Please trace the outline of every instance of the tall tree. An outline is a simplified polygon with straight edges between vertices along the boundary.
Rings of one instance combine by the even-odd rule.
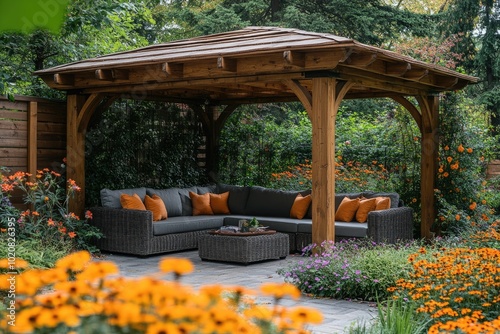
[[[499,135],[500,131],[500,59],[497,57],[500,52],[500,0],[453,0],[447,12],[447,17],[445,27],[445,32],[449,34],[461,34],[461,41],[456,47],[457,52],[463,53],[465,57],[462,65],[469,72],[475,73],[483,80],[478,86],[477,92],[480,102],[484,104],[489,112],[493,135]]]

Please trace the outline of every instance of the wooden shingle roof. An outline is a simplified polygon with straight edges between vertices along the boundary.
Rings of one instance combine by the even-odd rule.
[[[155,45],[66,64],[34,72],[52,88],[83,93],[98,93],[144,95],[175,100],[209,100],[219,103],[249,103],[263,101],[282,101],[297,100],[296,96],[284,82],[292,79],[310,92],[311,78],[321,76],[331,76],[356,82],[346,98],[355,98],[398,95],[417,95],[423,92],[439,92],[463,88],[468,84],[478,82],[477,78],[459,73],[440,66],[426,63],[390,51],[360,43],[354,40],[329,34],[271,27],[248,27],[241,30],[193,38]]]

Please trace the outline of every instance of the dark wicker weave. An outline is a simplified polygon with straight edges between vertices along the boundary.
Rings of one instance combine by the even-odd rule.
[[[413,209],[406,207],[399,207],[385,210],[373,211],[369,213],[367,222],[368,228],[367,237],[378,243],[396,243],[397,241],[412,240],[413,238]],[[299,252],[305,247],[312,243],[312,234],[308,233],[296,233],[296,248]],[[338,241],[350,238],[347,236],[336,236],[335,240]]]
[[[118,209],[95,207],[90,209],[94,215],[91,224],[99,228],[106,238],[96,240],[95,245],[102,251],[125,253],[143,256],[167,252],[171,252],[198,248],[199,237],[206,235],[209,230],[202,230],[160,235],[153,235],[152,211],[146,211]],[[399,207],[386,210],[370,212],[368,216],[368,227],[367,236],[376,242],[394,243],[399,240],[410,240],[413,236],[413,209],[406,207]],[[299,252],[313,241],[310,233],[299,233],[286,233],[289,241],[288,253]],[[336,236],[337,241],[343,238],[349,238],[349,236]]]
[[[95,245],[102,251],[125,253],[143,256],[159,253],[170,252],[197,248],[200,235],[207,234],[208,230],[204,230],[162,235],[158,236],[153,236],[152,212],[150,211],[115,209],[109,208],[96,207],[90,209],[93,215],[91,224],[99,228],[105,237],[95,241]]]
[[[272,259],[285,258],[289,253],[289,243],[287,234],[279,233],[271,234],[251,236],[242,236],[212,235],[208,234],[201,237],[199,241],[198,250],[200,258],[204,260],[208,260],[243,263],[247,264],[253,262]]]

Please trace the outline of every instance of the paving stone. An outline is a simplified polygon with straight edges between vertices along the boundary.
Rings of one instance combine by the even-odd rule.
[[[301,259],[301,257],[292,255],[283,260],[275,260],[259,262],[247,265],[209,261],[203,261],[199,258],[197,250],[164,254],[142,258],[133,256],[114,254],[106,254],[103,259],[113,261],[119,266],[121,275],[128,277],[139,277],[153,274],[158,272],[158,262],[165,257],[180,257],[190,259],[195,266],[194,272],[183,277],[181,281],[185,284],[189,284],[194,288],[209,284],[238,285],[251,289],[257,289],[264,282],[284,282],[283,277],[277,274],[277,270]],[[375,304],[353,301],[337,300],[325,298],[314,298],[303,296],[298,300],[286,299],[282,300],[281,304],[288,307],[301,305],[315,308],[323,313],[324,320],[322,324],[309,327],[313,334],[338,334],[345,333],[347,328],[356,322],[370,322],[376,317],[377,311]],[[273,304],[272,298],[257,296],[256,302],[266,304]],[[169,279],[168,275],[164,278]]]

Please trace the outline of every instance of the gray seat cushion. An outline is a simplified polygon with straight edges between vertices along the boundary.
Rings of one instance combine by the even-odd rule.
[[[368,228],[368,223],[346,222],[335,222],[335,236],[346,237],[357,237],[361,238],[367,236]],[[312,221],[308,219],[303,219],[298,223],[297,232],[300,233],[312,233]]]
[[[144,201],[146,193],[146,188],[142,187],[140,188],[132,188],[126,189],[112,190],[105,188],[100,191],[101,201],[101,206],[109,208],[121,208],[120,198],[121,194],[133,195],[136,194]]]
[[[290,217],[290,210],[298,193],[295,191],[285,191],[265,188],[257,186],[251,187],[247,203],[245,209],[245,215],[272,217]]]
[[[158,221],[153,223],[153,235],[161,235],[175,233],[180,233],[194,231],[206,230],[213,229],[217,229],[223,226],[223,222],[224,218],[223,216],[202,215],[200,216],[180,216],[169,218],[166,220]]]

